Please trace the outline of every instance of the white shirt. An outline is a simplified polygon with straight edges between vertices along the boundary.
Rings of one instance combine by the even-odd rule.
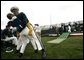
[[[40,26],[35,26],[34,28],[36,32],[41,32],[41,30]]]

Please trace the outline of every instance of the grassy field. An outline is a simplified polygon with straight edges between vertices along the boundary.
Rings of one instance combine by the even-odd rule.
[[[48,41],[58,38],[56,37],[42,37],[42,41],[45,47],[47,56],[46,59],[83,59],[83,37],[82,36],[78,37],[68,37],[66,40],[59,44],[51,44],[46,42]],[[22,58],[18,58],[18,54],[14,54],[14,52],[9,53],[1,52],[1,59],[41,59],[41,52],[40,51],[36,54],[35,54],[31,44],[28,44],[25,51],[24,56]]]

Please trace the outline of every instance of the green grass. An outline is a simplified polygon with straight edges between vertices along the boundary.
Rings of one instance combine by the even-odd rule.
[[[42,37],[42,41],[45,47],[47,56],[46,59],[83,59],[83,37],[82,36],[78,37],[68,37],[66,40],[59,44],[51,44],[46,42],[48,41],[58,38],[56,37]],[[35,54],[31,44],[28,44],[25,51],[24,56],[22,58],[25,59],[41,59],[41,52],[40,51],[36,54]],[[22,59],[20,58],[18,58],[18,54],[14,54],[14,52],[10,53],[1,52],[1,58],[4,59]]]

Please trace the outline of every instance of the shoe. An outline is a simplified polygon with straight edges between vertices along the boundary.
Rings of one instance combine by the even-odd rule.
[[[38,53],[38,50],[36,48],[35,53]]]
[[[19,50],[15,50],[15,53],[19,53]]]
[[[44,52],[45,50],[44,49],[40,50]]]
[[[8,51],[7,50],[4,52],[9,52],[7,53],[12,52],[13,52],[13,49]]]
[[[45,59],[46,58],[46,54],[44,50],[42,50],[42,59]]]
[[[7,47],[5,52],[9,52],[7,53],[12,52],[13,52],[13,49],[11,47]]]
[[[23,53],[19,53],[19,57],[22,57],[23,55]]]

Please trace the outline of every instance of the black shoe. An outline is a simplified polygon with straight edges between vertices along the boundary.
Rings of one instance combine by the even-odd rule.
[[[45,52],[45,50],[43,49],[40,51]]]
[[[19,53],[19,50],[15,50],[15,53]]]
[[[36,48],[35,53],[38,53],[38,50]]]
[[[42,50],[42,59],[45,59],[46,58],[46,54],[44,50]]]
[[[19,57],[22,57],[23,55],[23,53],[19,53]]]

